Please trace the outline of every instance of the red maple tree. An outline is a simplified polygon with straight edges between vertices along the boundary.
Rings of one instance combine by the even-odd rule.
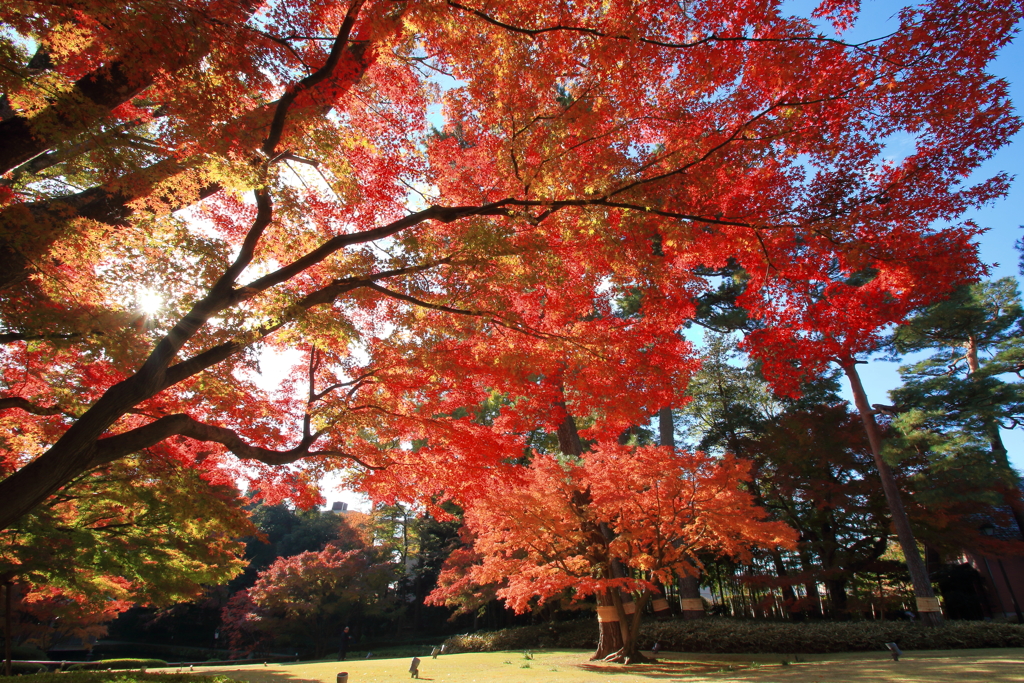
[[[5,4],[0,17],[19,37],[5,40],[0,210],[3,465],[0,523],[8,526],[82,471],[158,448],[225,478],[247,471],[273,494],[299,494],[324,469],[355,464],[392,471],[375,479],[382,488],[403,486],[402,470],[438,472],[434,485],[481,480],[485,468],[522,451],[524,425],[559,424],[563,401],[575,415],[595,416],[592,434],[613,433],[669,404],[692,365],[675,334],[721,267],[734,264],[750,279],[742,303],[752,317],[776,326],[846,274],[879,273],[854,292],[861,315],[836,322],[803,314],[814,335],[852,334],[893,321],[902,305],[922,301],[977,273],[971,227],[933,227],[1005,192],[1005,176],[967,187],[962,179],[1017,129],[1004,88],[984,71],[1022,14],[1019,1],[934,0],[900,12],[897,30],[870,43],[846,44],[840,32],[856,13],[856,2],[824,2],[816,14],[834,18],[835,34],[783,13],[779,2],[693,3],[650,0],[586,6],[552,2],[244,2],[191,0],[167,8],[89,0],[71,5]],[[262,348],[299,349],[306,361],[293,378],[305,391],[271,394],[251,382]],[[506,395],[526,417],[501,410],[502,430],[488,430],[471,408]],[[615,296],[643,291],[644,315],[629,320],[607,314]],[[618,383],[635,380],[652,392],[636,403],[616,402]],[[913,151],[901,160],[883,161],[884,142],[904,135]],[[143,312],[137,304],[146,288],[164,295],[162,310]],[[426,113],[438,104],[446,122],[432,131]],[[445,449],[472,438],[477,449]],[[560,374],[562,387],[535,380]]]
[[[786,524],[766,520],[767,514],[740,485],[749,470],[748,464],[731,457],[719,459],[666,447],[613,445],[597,446],[580,458],[537,455],[529,466],[516,471],[499,471],[487,479],[485,492],[465,502],[465,524],[479,563],[466,566],[461,553],[448,565],[430,599],[437,604],[462,604],[466,593],[483,586],[498,586],[496,595],[519,614],[557,597],[573,601],[596,597],[601,639],[593,658],[629,662],[641,660],[637,639],[641,615],[651,598],[660,595],[660,586],[700,570],[698,555],[705,554],[748,560],[753,547],[792,548],[797,535]],[[620,591],[638,595],[636,604],[622,598]]]

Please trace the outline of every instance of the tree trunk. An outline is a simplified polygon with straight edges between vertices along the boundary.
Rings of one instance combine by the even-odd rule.
[[[597,594],[597,611],[599,630],[599,640],[597,649],[590,659],[595,660],[601,660],[623,649],[623,635],[620,625],[620,619],[616,608],[610,595],[606,592]]]
[[[850,383],[857,407],[866,431],[873,457],[881,479],[883,489],[892,517],[893,522],[910,574],[920,616],[923,623],[930,626],[936,626],[942,623],[942,616],[923,562],[900,496],[899,490],[890,468],[881,455],[881,436],[871,408],[857,372],[854,361],[850,360],[841,365]]]
[[[671,406],[667,406],[659,410],[659,445],[666,446],[675,447],[674,430],[674,423]]]
[[[794,610],[793,606],[797,601],[797,597],[792,585],[788,583],[782,583],[781,589],[783,600],[783,606],[786,615],[794,619],[794,621],[801,621],[803,617],[802,611]],[[781,553],[777,549],[772,551],[772,559],[774,568],[777,576],[781,581],[785,580],[788,575]]]
[[[1018,476],[1009,462],[1007,450],[1001,438],[999,425],[995,420],[987,426],[993,461],[1001,472],[1003,480],[1002,497],[1009,508],[1016,524],[1020,538],[1024,539],[1024,502],[1022,498]]]
[[[682,612],[682,616],[684,620],[693,620],[705,618],[705,612],[703,602],[700,595],[699,580],[697,576],[682,576],[679,581],[680,601],[680,605]]]
[[[812,618],[820,618],[823,616],[821,606],[821,601],[818,586],[818,582],[814,579],[815,573],[815,568],[809,556],[805,550],[799,550],[801,565],[804,573],[808,578],[804,583],[805,590],[807,594],[807,597],[811,599],[811,609],[806,610]]]
[[[703,618],[705,614],[703,603],[700,597],[699,582],[699,576],[680,575],[680,605],[684,621]],[[667,406],[659,410],[659,445],[675,448],[674,423],[671,406]]]
[[[832,619],[843,620],[847,619],[849,615],[847,610],[848,602],[846,590],[847,580],[845,577],[831,579],[826,579],[831,605]]]
[[[12,676],[12,657],[11,653],[12,641],[12,593],[13,583],[10,579],[4,582],[5,594],[4,627],[4,650],[5,676],[9,677]]]

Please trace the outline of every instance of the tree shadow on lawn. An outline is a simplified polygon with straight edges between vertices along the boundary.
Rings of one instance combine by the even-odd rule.
[[[245,681],[249,683],[324,683],[320,678],[302,678],[282,669],[245,668],[219,667],[215,670],[211,667],[194,673],[209,676],[222,675],[237,681]],[[338,671],[345,670],[342,665]]]
[[[766,666],[776,669],[782,668],[779,662],[765,665],[739,662],[705,661],[659,659],[655,662],[627,665],[597,662],[576,663],[576,667],[585,672],[604,675],[628,675],[655,678],[678,678],[682,676],[701,676],[710,674],[736,672],[754,668],[762,668]]]

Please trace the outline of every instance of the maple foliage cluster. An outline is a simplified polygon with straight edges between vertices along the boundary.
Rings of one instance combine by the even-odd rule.
[[[243,570],[241,535],[255,531],[233,486],[213,486],[195,472],[172,460],[130,458],[82,475],[42,506],[0,533],[0,578],[19,593],[15,605],[18,638],[47,649],[64,638],[106,635],[106,623],[135,604],[164,606],[201,597],[209,586],[226,582]]]
[[[779,2],[747,0],[731,3],[619,0],[599,4],[424,1],[115,3],[87,0],[69,4],[5,3],[0,18],[13,37],[2,38],[0,149],[0,356],[0,523],[10,527],[87,472],[132,458],[175,461],[214,485],[243,481],[261,499],[316,503],[315,482],[326,470],[349,469],[356,483],[377,497],[485,499],[495,473],[525,452],[533,430],[556,431],[569,414],[582,417],[583,437],[606,444],[667,405],[678,404],[698,362],[691,346],[677,334],[726,269],[743,274],[737,303],[756,324],[746,343],[778,390],[793,393],[800,378],[873,347],[880,330],[980,274],[972,225],[957,222],[964,211],[1005,193],[1004,174],[971,185],[964,179],[1018,129],[1003,84],[985,71],[1023,14],[1020,1],[935,0],[902,10],[893,33],[856,45],[842,39],[859,8],[855,0],[822,2],[811,17],[788,16]],[[257,380],[272,351],[302,357],[280,386],[268,389]],[[642,545],[624,554],[653,563],[672,562]],[[640,302],[638,314],[624,315],[615,302],[628,297]],[[886,144],[894,139],[909,152],[893,159]],[[159,295],[155,311],[141,306],[147,293]]]
[[[291,635],[296,644],[311,648],[317,658],[325,654],[328,639],[335,635],[339,616],[351,618],[357,605],[361,614],[371,614],[393,607],[394,595],[389,589],[395,578],[393,566],[380,557],[372,547],[344,551],[332,543],[319,552],[309,551],[292,556],[280,558],[260,574],[254,586],[233,595],[225,608],[223,623],[229,646],[235,652],[251,652],[263,649],[272,640]]]
[[[492,476],[486,494],[467,502],[464,530],[469,534],[470,547],[453,555],[429,601],[463,608],[485,588],[497,587],[495,595],[518,613],[538,607],[552,599],[575,601],[613,590],[661,595],[661,585],[672,584],[678,576],[695,576],[703,570],[699,556],[726,556],[743,561],[755,547],[792,547],[796,538],[790,526],[765,519],[767,514],[740,485],[747,475],[747,465],[731,458],[717,459],[701,454],[691,454],[665,447],[609,445],[592,449],[579,463],[539,456],[518,477]],[[611,568],[615,561],[625,570],[616,577]]]

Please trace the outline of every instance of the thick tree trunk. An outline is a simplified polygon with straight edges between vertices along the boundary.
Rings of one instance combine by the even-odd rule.
[[[659,410],[659,445],[666,446],[675,447],[674,428],[674,421],[671,407],[667,406]]]
[[[28,117],[17,113],[0,121],[0,175],[5,173],[58,145],[66,142],[100,124],[112,111],[155,83],[161,73],[173,73],[189,65],[198,64],[209,51],[212,29],[219,25],[244,24],[261,3],[247,0],[239,3],[224,3],[215,9],[209,27],[210,31],[196,30],[197,15],[186,21],[164,26],[164,42],[157,47],[150,41],[141,48],[146,52],[154,52],[154,46],[162,50],[160,67],[146,69],[136,66],[143,61],[129,53],[102,65],[78,79],[68,92],[55,94],[47,106]]]
[[[666,620],[671,618],[672,611],[669,603],[665,596],[666,595],[664,586],[661,586],[661,592],[658,597],[652,599],[652,609],[654,616],[657,620]]]
[[[596,595],[599,632],[599,639],[597,649],[590,660],[603,660],[622,651],[624,646],[628,628],[624,622],[625,617],[617,591],[605,591]],[[573,417],[567,412],[557,431],[559,449],[564,453],[578,456],[582,454],[582,446]],[[565,408],[564,402],[560,405]]]
[[[623,649],[623,635],[620,622],[620,617],[611,597],[608,593],[601,593],[597,595],[599,635],[599,639],[597,649],[590,659],[595,660],[601,660]]]
[[[942,616],[928,575],[923,562],[900,496],[899,490],[890,468],[881,455],[881,436],[871,408],[857,372],[855,362],[851,360],[841,365],[850,383],[857,407],[866,431],[874,460],[877,467],[899,541],[905,557],[917,602],[917,608],[923,623],[930,626],[936,626],[942,623]]]
[[[705,618],[705,612],[703,602],[700,595],[699,580],[697,576],[682,576],[679,581],[680,591],[680,605],[682,612],[682,616],[684,620],[693,620]]]

